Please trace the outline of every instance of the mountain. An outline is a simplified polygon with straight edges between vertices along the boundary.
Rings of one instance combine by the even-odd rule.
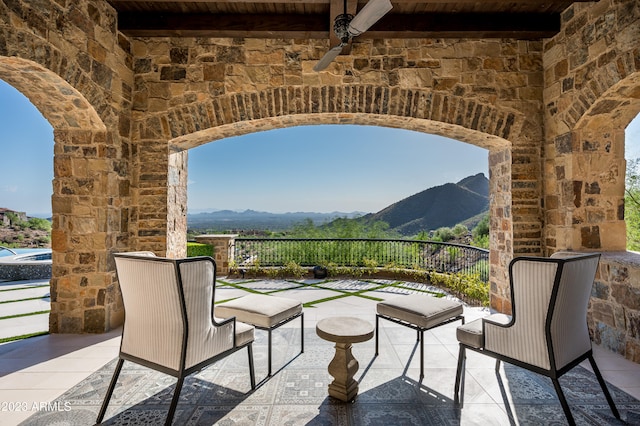
[[[482,214],[488,210],[489,181],[483,173],[467,177],[456,183],[448,183],[428,189],[397,202],[376,213],[363,216],[361,220],[370,222],[381,221],[387,222],[392,230],[396,231],[403,235],[414,235],[421,231],[435,230],[441,227],[452,227],[473,217],[477,216],[481,219]]]
[[[489,181],[481,172],[479,174],[467,177],[456,183],[450,183],[430,188],[399,201],[375,213],[364,214],[360,212],[345,213],[341,212],[324,213],[306,212],[273,213],[250,210],[241,211],[221,210],[187,215],[187,222],[189,229],[198,231],[211,230],[225,231],[232,230],[260,230],[281,231],[309,219],[316,225],[329,224],[332,220],[345,218],[367,222],[382,221],[387,222],[391,229],[403,235],[414,235],[422,231],[436,230],[441,227],[452,227],[459,223],[463,223],[471,230],[488,210]]]
[[[273,213],[250,210],[241,211],[221,210],[219,211],[205,212],[187,215],[187,224],[190,229],[213,229],[222,231],[238,229],[251,230],[267,230],[276,231],[288,229],[293,225],[309,219],[316,225],[320,225],[331,221],[338,218],[352,218],[361,216],[365,213],[357,212],[346,213],[340,212],[323,213],[311,212],[301,212]]]

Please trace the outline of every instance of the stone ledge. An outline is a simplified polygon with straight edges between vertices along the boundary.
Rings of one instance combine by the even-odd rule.
[[[618,263],[629,267],[636,268],[640,268],[640,253],[632,251],[620,251],[616,252],[602,252],[601,259],[602,261]]]

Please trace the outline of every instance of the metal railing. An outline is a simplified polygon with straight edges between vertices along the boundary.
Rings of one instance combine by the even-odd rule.
[[[465,245],[421,240],[383,239],[341,239],[327,238],[315,239],[293,238],[239,238],[235,240],[234,262],[239,266],[249,266],[257,263],[262,267],[283,266],[292,261],[302,266],[330,265],[354,267],[380,267],[425,270],[447,273],[457,273],[480,274],[481,279],[487,283],[489,274],[488,250]]]

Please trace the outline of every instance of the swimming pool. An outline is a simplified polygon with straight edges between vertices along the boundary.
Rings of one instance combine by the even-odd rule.
[[[52,261],[51,249],[17,249],[0,246],[0,280],[10,280],[51,279]]]

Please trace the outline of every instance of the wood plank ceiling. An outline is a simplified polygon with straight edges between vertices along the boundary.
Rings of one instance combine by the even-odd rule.
[[[314,39],[326,39],[333,35],[333,18],[344,11],[345,4],[348,12],[355,15],[368,0],[206,0],[175,1],[163,0],[148,1],[107,0],[118,11],[118,28],[124,35],[146,37],[194,37]],[[404,38],[498,38],[539,39],[555,35],[560,30],[560,15],[575,0],[391,0],[394,8],[366,32],[358,37],[383,39]]]

